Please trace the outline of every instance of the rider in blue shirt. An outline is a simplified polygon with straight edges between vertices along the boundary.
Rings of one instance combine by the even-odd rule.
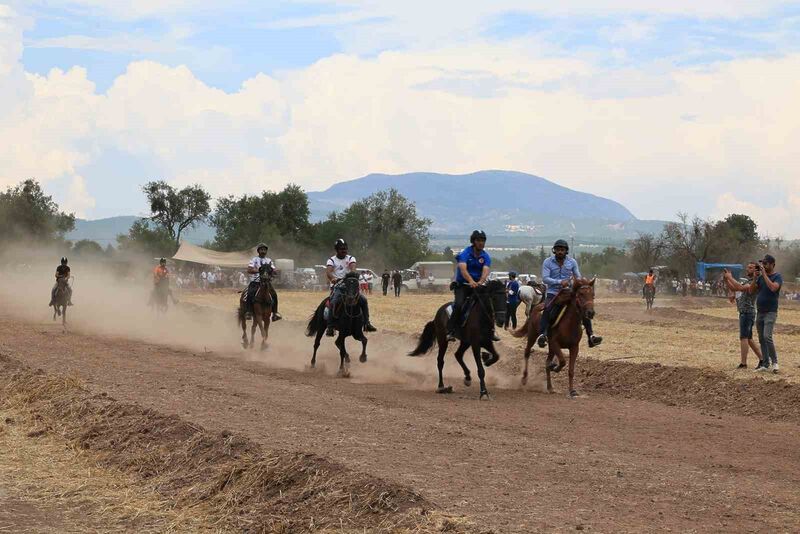
[[[475,230],[470,237],[471,245],[458,254],[455,281],[453,311],[448,322],[448,340],[453,342],[456,338],[455,333],[456,327],[459,323],[464,302],[477,286],[485,282],[490,273],[491,259],[488,253],[484,249],[486,241],[486,235],[483,231]]]
[[[575,258],[568,257],[569,245],[564,239],[558,239],[552,249],[553,255],[544,261],[542,267],[542,281],[546,286],[545,309],[562,288],[569,288],[572,278],[582,278]],[[549,325],[550,314],[543,311],[540,321],[540,334],[536,341],[540,348],[544,348],[548,340],[547,336]],[[602,336],[594,336],[591,320],[584,318],[583,324],[587,334],[590,348],[599,345],[602,341]]]

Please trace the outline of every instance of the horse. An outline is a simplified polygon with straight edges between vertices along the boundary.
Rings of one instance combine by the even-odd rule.
[[[157,314],[165,314],[168,309],[169,283],[168,278],[162,278],[154,287],[151,299],[152,304],[155,308]]]
[[[495,349],[492,338],[493,334],[493,324],[501,328],[505,322],[506,308],[505,284],[498,280],[491,280],[484,285],[476,287],[471,298],[472,306],[465,323],[458,334],[459,344],[454,356],[465,374],[464,383],[468,388],[471,384],[471,374],[463,360],[464,354],[471,347],[475,359],[480,385],[480,400],[490,399],[485,382],[485,371],[484,366],[489,367],[499,360],[499,355]],[[435,341],[438,345],[437,363],[439,380],[436,393],[452,393],[453,387],[444,385],[443,379],[444,357],[448,347],[447,332],[449,314],[447,310],[453,303],[447,303],[440,307],[436,313],[434,319],[426,324],[421,334],[416,348],[407,355],[412,356],[420,356],[430,351]],[[485,348],[488,353],[480,351]]]
[[[272,310],[271,281],[272,269],[270,265],[264,264],[259,268],[258,279],[259,284],[252,303],[247,302],[248,287],[240,293],[239,305],[237,316],[242,329],[242,348],[253,348],[254,344],[256,328],[258,327],[262,336],[261,350],[266,349]],[[247,316],[250,304],[253,323],[252,323],[250,339],[248,341],[247,328]]]
[[[551,372],[560,372],[566,364],[561,348],[569,349],[569,394],[571,398],[577,397],[578,393],[574,386],[575,363],[579,353],[579,344],[583,332],[582,323],[584,318],[590,319],[594,318],[594,287],[596,279],[589,280],[573,278],[571,288],[564,288],[556,296],[548,309],[560,309],[558,323],[551,322],[550,332],[548,336],[548,356],[545,363],[547,391],[552,393]],[[533,344],[539,335],[540,316],[544,311],[544,303],[539,303],[534,309],[525,324],[516,331],[511,332],[514,337],[528,337],[524,354],[525,362],[522,383],[527,384],[529,360]]]
[[[66,320],[69,297],[69,289],[67,279],[62,277],[57,279],[53,308],[54,308],[53,321],[55,321],[59,315],[62,319],[62,326],[66,328]]]
[[[349,377],[350,358],[345,346],[346,337],[351,336],[362,343],[362,351],[358,361],[364,364],[367,360],[367,339],[363,332],[364,320],[360,305],[360,294],[358,274],[351,272],[346,274],[340,283],[343,284],[344,295],[336,311],[329,307],[330,297],[324,298],[310,318],[306,330],[306,335],[310,337],[315,336],[312,359],[310,364],[311,368],[315,368],[317,352],[328,323],[325,315],[326,309],[337,318],[333,323],[338,333],[335,343],[340,353],[340,364],[338,376],[343,377]]]
[[[529,318],[534,301],[537,300],[537,296],[544,298],[544,293],[539,285],[534,282],[529,282],[528,284],[520,287],[519,294],[520,301],[525,304],[525,316]]]
[[[646,284],[644,287],[644,295],[646,302],[646,308],[649,312],[653,307],[656,290],[654,285],[650,284]]]

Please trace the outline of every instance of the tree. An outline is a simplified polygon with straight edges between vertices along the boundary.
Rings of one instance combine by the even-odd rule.
[[[102,246],[93,240],[83,239],[85,240],[80,240],[73,244],[73,248],[72,249],[73,253],[79,256],[102,256],[104,253]]]
[[[663,236],[657,236],[647,233],[640,233],[637,238],[627,242],[629,254],[632,263],[635,270],[640,271],[645,271],[659,264],[663,258],[666,246]]]
[[[538,261],[538,255],[528,250],[515,254],[511,255],[502,260],[493,262],[493,270],[514,271],[518,273],[538,273],[541,267],[541,262]]]
[[[757,231],[757,225],[753,219],[747,215],[743,214],[730,214],[723,221],[730,229],[734,231],[737,241],[740,245],[751,244],[758,244],[760,241]]]
[[[204,221],[210,213],[210,195],[199,185],[188,186],[178,191],[170,185],[163,181],[153,181],[147,183],[143,188],[149,202],[151,214],[149,218],[173,240],[176,247],[180,245],[180,238],[183,231],[188,228],[194,228],[198,222]]]
[[[260,241],[277,239],[292,240],[296,242],[308,242],[310,228],[309,217],[310,213],[307,195],[299,186],[290,183],[279,193],[265,191],[259,196],[243,196],[238,198],[230,197],[218,199],[216,209],[210,220],[216,229],[214,247],[223,250],[241,250],[252,247]]]
[[[28,179],[14,187],[10,187],[4,192],[0,192],[0,237],[0,241],[8,242],[22,240],[45,242],[63,239],[65,233],[74,229],[75,220],[74,215],[62,212],[50,196],[45,195],[39,183],[32,179]]]
[[[120,251],[141,254],[146,254],[151,257],[165,257],[172,256],[178,248],[173,238],[163,227],[151,225],[150,221],[146,219],[141,219],[134,222],[129,231],[128,235],[121,235],[117,237],[118,246]]]
[[[539,260],[538,264],[541,265],[543,264],[547,257],[547,254],[544,247],[543,244],[540,248],[539,255]]]
[[[597,276],[603,278],[615,278],[621,273],[630,269],[631,260],[624,250],[618,249],[615,247],[607,247],[600,252],[596,253],[582,253],[580,257],[580,262],[581,272],[584,277],[590,277]]]

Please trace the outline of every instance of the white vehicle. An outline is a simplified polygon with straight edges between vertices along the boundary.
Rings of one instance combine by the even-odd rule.
[[[505,271],[492,271],[489,276],[489,280],[499,280],[504,282],[509,280],[509,273]]]
[[[452,262],[446,261],[432,261],[428,262],[418,262],[411,266],[410,270],[419,272],[416,282],[419,289],[442,290],[449,290],[450,284],[454,278],[456,265]]]

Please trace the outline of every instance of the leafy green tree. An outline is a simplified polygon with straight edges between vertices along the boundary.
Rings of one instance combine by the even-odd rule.
[[[117,237],[118,246],[120,251],[141,254],[146,254],[152,257],[165,257],[172,256],[178,248],[173,236],[169,234],[165,228],[151,224],[147,219],[141,219],[134,222],[129,231],[128,235],[121,235]]]
[[[740,245],[747,244],[758,244],[760,241],[757,231],[757,224],[752,218],[744,214],[729,214],[722,222],[728,226],[733,231],[737,241]]]
[[[667,247],[665,242],[663,236],[658,236],[648,233],[640,233],[638,237],[627,242],[628,252],[631,260],[632,266],[637,272],[645,271],[659,264],[663,258]]]
[[[50,196],[45,195],[39,183],[32,179],[28,179],[13,187],[7,188],[5,192],[0,192],[0,242],[8,242],[20,240],[31,240],[39,242],[45,242],[63,239],[64,234],[74,229],[75,220],[74,215],[62,212]]]
[[[210,195],[199,185],[191,185],[178,190],[163,181],[153,181],[143,185],[143,190],[147,197],[150,207],[151,214],[149,219],[173,240],[176,247],[179,246],[182,232],[188,228],[194,228],[198,222],[205,221],[210,212]]]
[[[271,240],[285,240],[297,242],[305,242],[309,240],[311,226],[309,222],[310,213],[307,195],[299,186],[290,183],[279,193],[265,191],[259,196],[245,195],[239,198],[229,197],[218,199],[215,211],[211,218],[211,222],[216,228],[214,247],[223,250],[241,250],[252,247],[260,241]]]
[[[600,252],[596,253],[581,253],[579,260],[582,275],[587,278],[597,276],[603,278],[615,278],[632,267],[630,256],[626,254],[626,251],[615,247],[607,247]]]
[[[92,240],[85,239],[77,241],[73,245],[72,252],[80,256],[100,256],[104,255],[104,251],[101,245]]]

